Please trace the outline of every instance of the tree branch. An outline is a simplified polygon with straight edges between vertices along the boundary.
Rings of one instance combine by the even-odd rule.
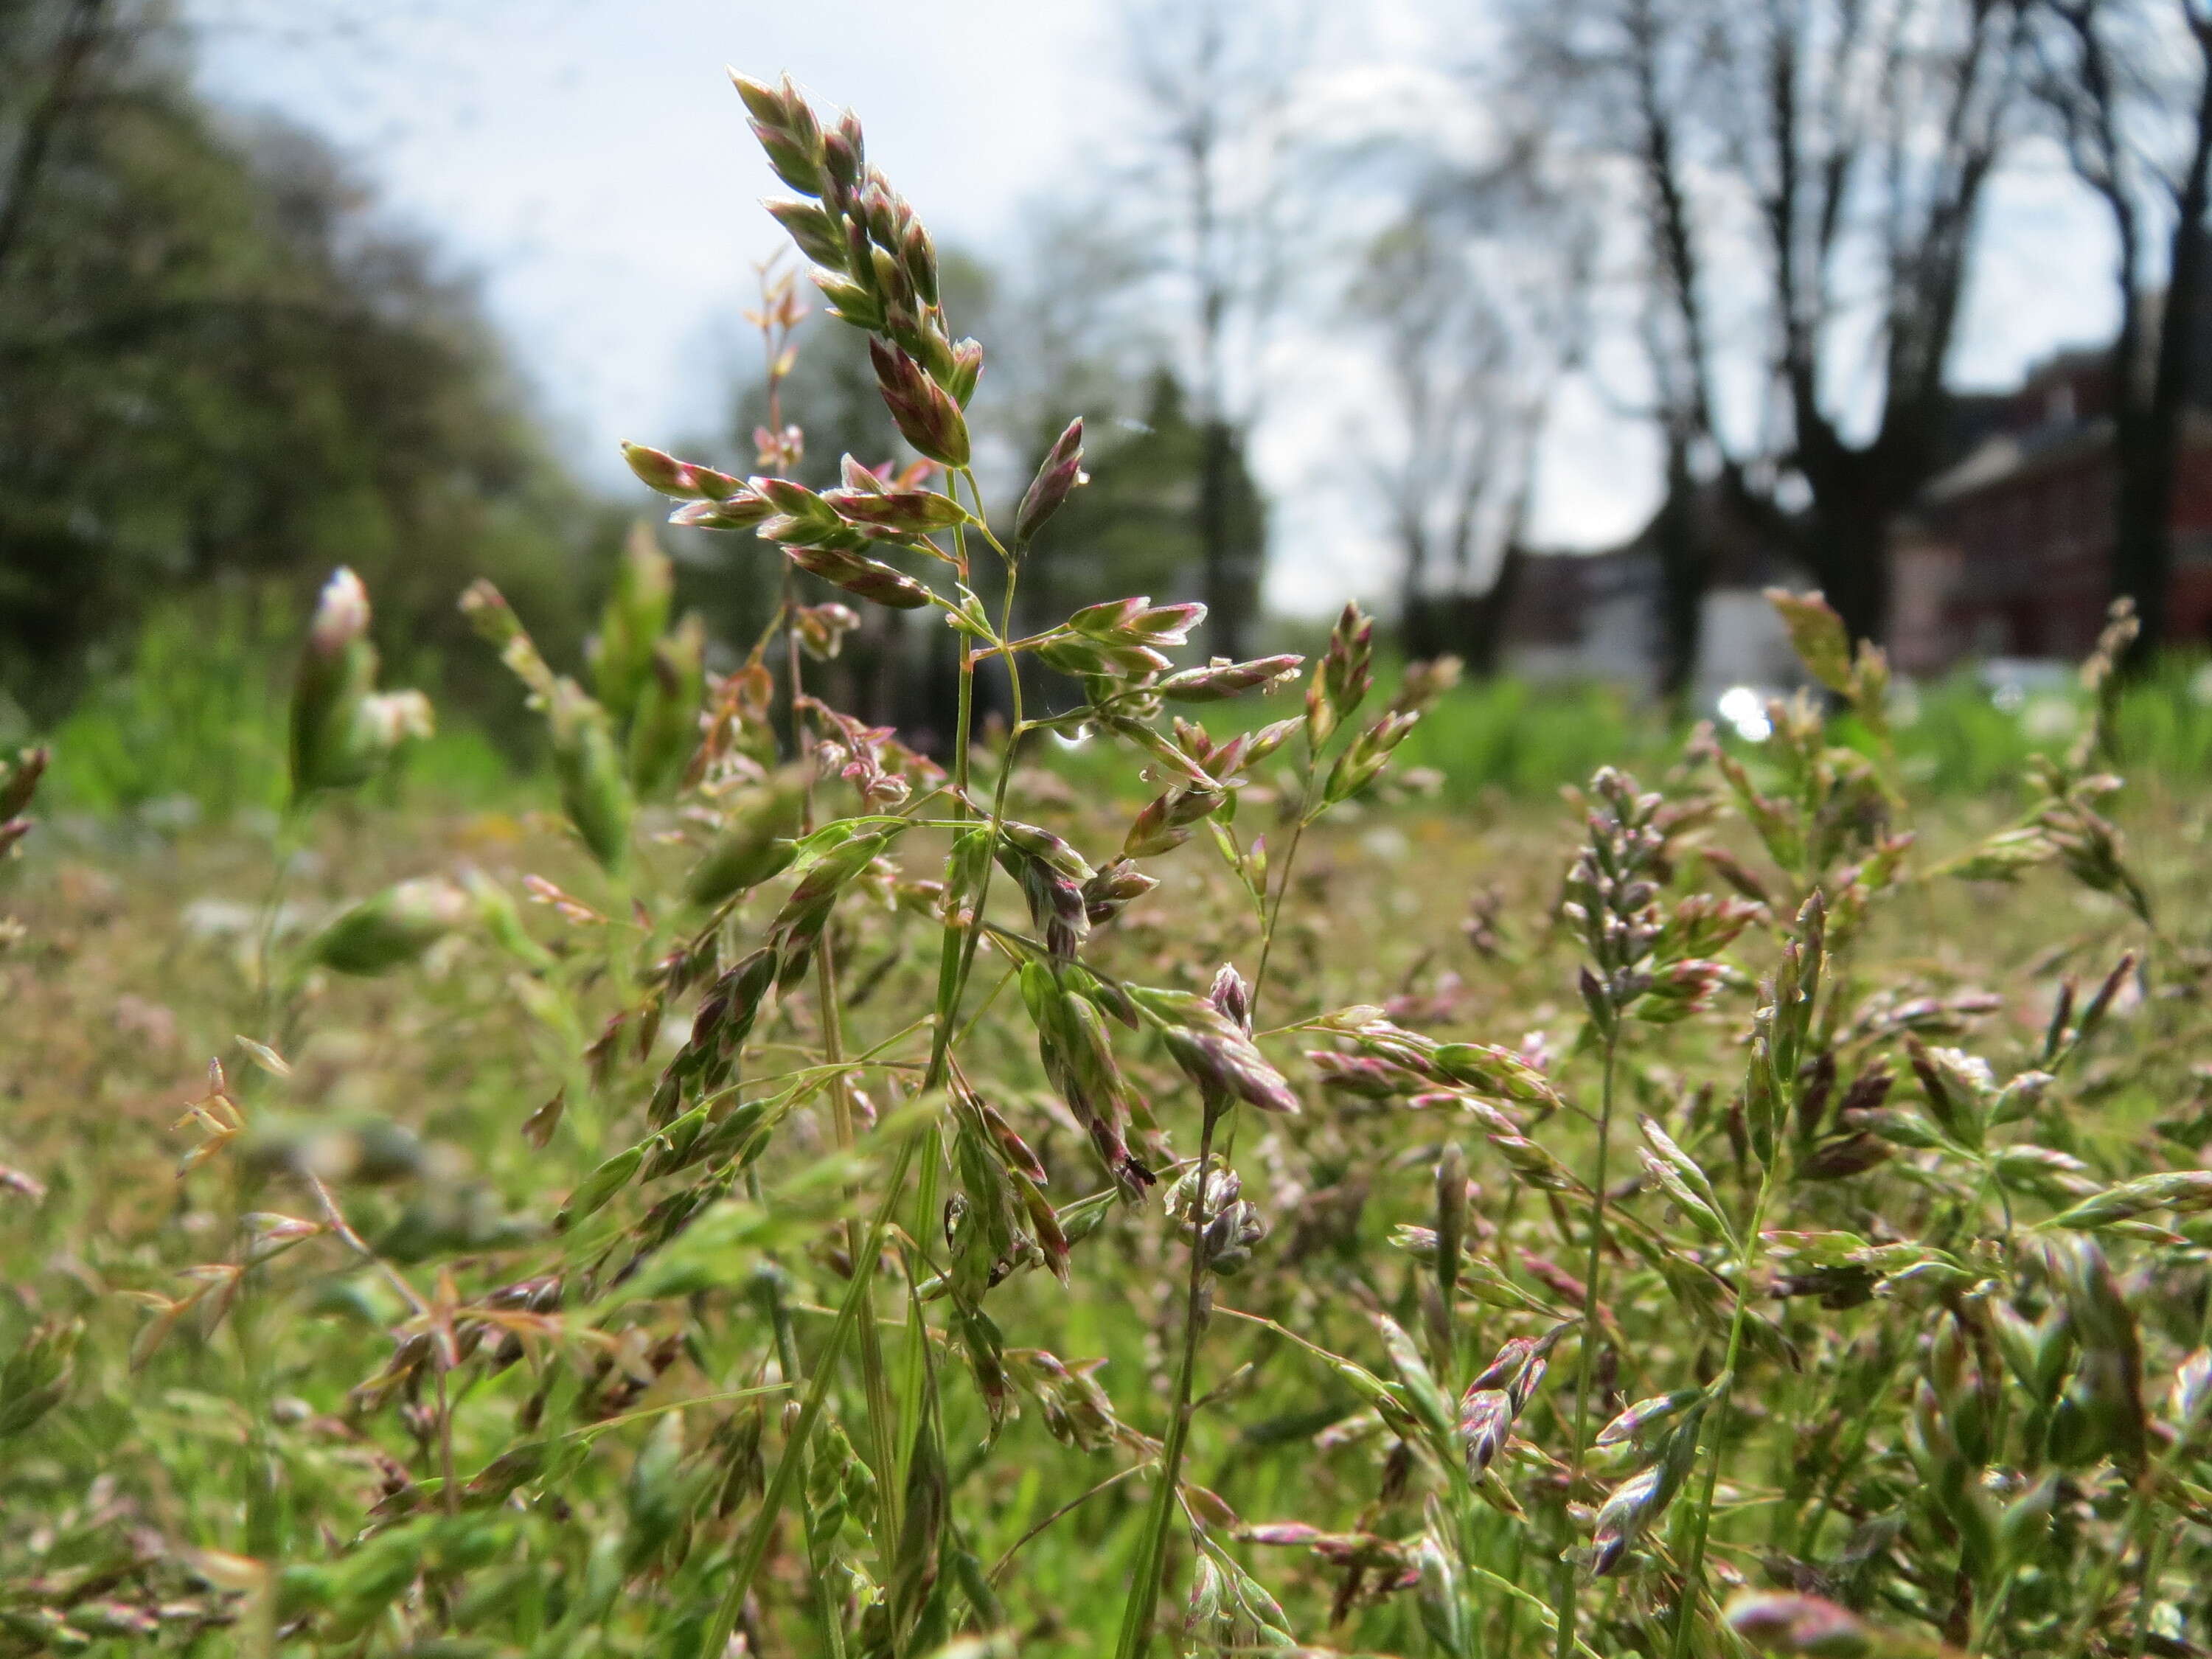
[[[53,65],[46,90],[27,117],[10,171],[5,197],[0,200],[0,280],[21,236],[57,131],[71,109],[78,82],[100,39],[102,15],[108,0],[74,0],[55,49]]]

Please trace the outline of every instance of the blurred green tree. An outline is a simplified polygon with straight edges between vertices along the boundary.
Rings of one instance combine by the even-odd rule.
[[[1210,467],[1223,465],[1181,380],[1162,364],[1170,344],[1132,319],[1145,267],[1136,249],[1073,217],[1046,223],[1015,276],[1006,276],[954,249],[942,253],[947,309],[958,325],[1011,343],[988,362],[972,414],[994,495],[1016,500],[1068,421],[1084,416],[1089,486],[1076,492],[1028,555],[1018,596],[1022,627],[1046,628],[1080,605],[1138,591],[1175,600],[1200,597],[1206,588],[1207,545],[1198,508]],[[795,362],[780,389],[781,420],[804,430],[804,457],[792,472],[814,488],[834,484],[845,453],[871,466],[912,459],[883,403],[860,332],[818,314],[800,327]],[[811,671],[832,701],[924,739],[950,728],[951,704],[939,705],[957,638],[924,617],[869,608],[836,662]],[[750,536],[667,532],[678,562],[681,603],[700,608],[725,659],[744,652],[772,615],[783,573],[781,556]],[[753,371],[738,380],[724,434],[684,449],[740,473],[753,471],[770,420],[763,375]],[[1243,458],[1241,433],[1234,433],[1218,478],[1220,526],[1243,545],[1264,544],[1267,504]],[[1003,690],[987,669],[980,691],[986,709],[1004,707]],[[812,577],[799,579],[808,603],[839,597]],[[977,566],[986,597],[995,597],[996,572],[987,556]]]
[[[1247,464],[1243,426],[1210,428],[1183,368],[1190,364],[1172,317],[1159,303],[1155,265],[1145,239],[1116,222],[1109,210],[1054,204],[1027,216],[1033,239],[1015,277],[998,285],[988,321],[991,339],[1004,343],[980,397],[1011,509],[1070,420],[1084,418],[1087,486],[1074,492],[1030,551],[1021,580],[1019,626],[1030,630],[1054,625],[1079,607],[1125,594],[1143,592],[1164,602],[1214,598],[1219,570],[1215,555],[1224,544],[1257,550],[1267,544],[1267,503]],[[1232,649],[1212,617],[1197,639],[1206,653]],[[1075,697],[1057,698],[1043,673],[1033,692],[1057,707]]]
[[[1024,578],[1038,627],[1073,610],[1130,591],[1181,601],[1203,588],[1206,544],[1193,510],[1209,462],[1207,431],[1193,413],[1186,390],[1170,370],[1159,367],[1145,378],[1138,414],[1092,420],[1085,426],[1089,486],[1073,495],[1033,551]],[[1232,442],[1220,489],[1224,521],[1235,536],[1255,545],[1265,536],[1266,504],[1244,461],[1241,442]],[[1050,443],[1046,436],[1030,456],[1031,471]]]
[[[0,0],[0,690],[42,724],[66,707],[102,651],[133,630],[151,604],[225,579],[303,588],[341,562],[354,565],[377,594],[379,626],[401,663],[465,639],[453,598],[474,574],[496,579],[557,647],[581,636],[589,552],[613,527],[554,463],[470,284],[442,274],[429,247],[380,222],[369,195],[324,144],[296,130],[220,115],[191,94],[186,39],[158,0]],[[453,677],[471,677],[481,653],[450,653]]]

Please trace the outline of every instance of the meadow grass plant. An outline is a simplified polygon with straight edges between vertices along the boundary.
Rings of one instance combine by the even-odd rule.
[[[0,1132],[0,1237],[12,1268],[0,1340],[0,1644],[16,1651],[374,1656],[1096,1655],[2188,1655],[2212,1642],[2209,1048],[2203,799],[2160,796],[2138,844],[2120,828],[2123,612],[2082,673],[2079,722],[2022,765],[2011,817],[1920,826],[1885,662],[1814,596],[1774,595],[1816,689],[1772,703],[1755,747],[1698,728],[1642,782],[1603,765],[1572,796],[1571,824],[1379,803],[1389,769],[1453,685],[1451,664],[1416,665],[1379,690],[1369,619],[1348,606],[1315,659],[1192,660],[1201,607],[1130,597],[1022,636],[1011,625],[1024,559],[1083,476],[1079,422],[1008,514],[987,511],[963,414],[984,358],[943,313],[929,234],[866,155],[856,119],[824,120],[793,85],[738,84],[788,199],[773,204],[836,315],[861,331],[912,461],[848,459],[831,490],[787,479],[805,436],[771,416],[749,478],[633,445],[629,461],[689,526],[748,532],[792,573],[775,617],[732,672],[714,675],[650,537],[634,541],[586,662],[556,667],[495,589],[462,601],[546,723],[557,827],[364,805],[428,703],[381,683],[362,585],[334,575],[299,653],[273,870],[210,842],[131,877],[55,860],[8,894],[9,1120]],[[820,701],[813,680],[855,623],[854,604],[913,610],[958,635],[958,731],[938,759]],[[1036,762],[1052,732],[1127,750],[1126,781],[1079,792]],[[26,841],[46,755],[28,750],[0,777],[0,843]],[[759,313],[777,380],[801,290],[771,274]],[[975,720],[975,674],[994,658],[1018,665],[1011,720]],[[1071,713],[1027,716],[1022,691],[1050,674],[1079,690]],[[1188,715],[1235,697],[1265,711],[1229,730]],[[258,895],[218,915],[192,884]]]

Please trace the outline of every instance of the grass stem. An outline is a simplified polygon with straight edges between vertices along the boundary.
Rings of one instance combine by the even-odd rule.
[[[1591,1211],[1578,1350],[1574,1423],[1570,1454],[1567,1498],[1571,1504],[1583,1476],[1597,1340],[1610,1144],[1615,1099],[1619,1025],[1618,1015],[1605,1032]],[[1562,1560],[1555,1626],[1557,1659],[1570,1659],[1574,1651],[1580,1573],[1571,1560]]]
[[[1137,1553],[1138,1569],[1131,1582],[1116,1649],[1116,1659],[1141,1659],[1150,1644],[1192,1413],[1191,1403],[1199,1342],[1206,1320],[1207,1288],[1203,1243],[1207,1220],[1206,1201],[1217,1114],[1209,1104],[1202,1126],[1193,1206],[1191,1260],[1185,1301],[1183,1340],[1177,1370],[1169,1431],[1160,1455],[1158,1480]]]

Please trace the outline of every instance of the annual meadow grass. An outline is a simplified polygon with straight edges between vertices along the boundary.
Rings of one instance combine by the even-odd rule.
[[[732,672],[714,675],[649,538],[633,544],[587,659],[551,664],[495,589],[462,602],[545,726],[542,809],[390,794],[391,768],[434,724],[429,700],[384,683],[361,583],[337,572],[301,632],[283,719],[222,799],[268,822],[171,826],[157,854],[37,824],[49,756],[27,749],[0,778],[8,878],[0,1146],[0,1642],[18,1651],[440,1656],[1344,1653],[1506,1659],[1540,1655],[2189,1655],[2204,1650],[2212,1571],[2212,1171],[2205,792],[2140,752],[2202,755],[2203,719],[2113,678],[2124,612],[2057,715],[1972,794],[1952,794],[1886,671],[1816,598],[1775,596],[1817,690],[1768,704],[1764,742],[1567,720],[1429,663],[1378,684],[1369,620],[1348,607],[1312,660],[1190,661],[1200,607],[1130,598],[1019,638],[1009,625],[1024,555],[1082,477],[1079,422],[1010,514],[987,514],[962,413],[982,357],[944,318],[927,232],[866,157],[857,121],[824,122],[790,84],[738,88],[790,201],[775,204],[837,313],[869,335],[883,394],[922,465],[848,465],[819,494],[780,477],[799,440],[772,418],[750,479],[633,446],[630,464],[696,526],[758,532],[763,556],[958,633],[962,728],[941,764],[810,695],[855,614],[788,582],[775,621]],[[58,798],[96,800],[100,732],[170,729],[212,744],[243,711],[119,687],[57,738]],[[993,656],[1067,678],[1082,698],[1070,714],[975,721],[973,673]],[[1494,794],[1410,775],[1473,750]],[[1565,756],[1590,769],[1564,808],[1529,799]],[[763,299],[772,353],[799,301],[775,276]]]

